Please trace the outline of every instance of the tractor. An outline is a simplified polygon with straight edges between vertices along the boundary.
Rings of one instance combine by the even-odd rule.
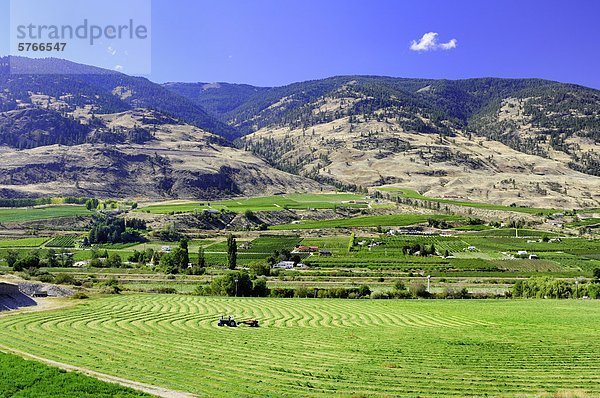
[[[231,327],[235,327],[238,325],[237,324],[233,316],[227,316],[229,317],[222,316],[221,317],[218,322],[218,326],[221,327],[226,326]]]
[[[259,325],[259,321],[255,319],[250,319],[237,322],[236,321],[234,317],[230,316],[226,317],[222,315],[218,322],[218,326],[221,327],[225,326],[232,327],[236,327],[240,324],[242,324],[246,325],[250,327],[258,327]]]

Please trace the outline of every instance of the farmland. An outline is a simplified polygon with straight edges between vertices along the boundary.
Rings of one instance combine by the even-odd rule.
[[[398,214],[396,215],[380,215],[338,219],[317,221],[308,221],[292,224],[286,224],[269,227],[274,230],[307,229],[336,228],[365,227],[390,226],[406,226],[425,222],[429,219],[452,221],[460,220],[461,217],[449,215],[434,215],[426,214],[422,215],[416,214]]]
[[[159,204],[155,204],[141,207],[140,211],[146,211],[156,214],[167,214],[173,212],[188,212],[201,211],[206,209],[225,210],[236,212],[243,212],[247,210],[256,211],[273,211],[287,209],[306,209],[310,208],[321,209],[331,209],[335,206],[343,205],[350,207],[368,207],[364,204],[348,203],[352,201],[364,201],[364,196],[357,195],[349,193],[332,193],[328,194],[296,194],[278,195],[266,197],[244,198],[210,202],[178,202]]]
[[[420,194],[416,191],[411,189],[388,187],[381,187],[380,190],[389,194],[393,197],[399,196],[404,198],[415,199],[443,204],[447,204],[465,207],[469,207],[490,210],[518,212],[532,214],[551,214],[559,211],[555,209],[539,208],[512,206],[508,206],[486,203],[449,199],[428,197]]]
[[[138,397],[150,397],[150,395],[133,390],[97,380],[91,377],[76,373],[69,373],[34,361],[26,360],[14,355],[0,353],[0,391],[0,397],[60,397],[69,398],[92,397],[106,398],[119,396],[123,398]]]
[[[36,207],[28,208],[0,208],[0,223],[18,222],[35,221],[56,218],[89,215],[92,213],[83,206],[69,205],[59,205],[55,206]]]
[[[441,278],[451,281],[469,277],[474,282],[483,277],[508,278],[548,275],[565,278],[590,277],[595,268],[600,268],[600,241],[570,236],[559,236],[550,232],[520,229],[516,238],[514,229],[503,228],[471,232],[459,232],[449,235],[392,235],[357,231],[350,251],[351,232],[341,230],[334,234],[316,235],[304,230],[293,232],[266,231],[252,237],[238,232],[237,264],[243,268],[265,263],[276,252],[293,251],[296,245],[314,246],[330,252],[329,256],[300,253],[301,261],[309,265],[309,270],[274,272],[267,282],[272,286],[321,286],[332,280],[334,273],[349,272],[348,278],[334,283],[349,287],[357,283],[375,284],[379,277],[401,277],[409,281],[428,275],[434,276],[434,287],[444,287],[438,283]],[[171,287],[180,292],[189,292],[194,289],[185,282],[186,275],[179,276],[176,282],[154,271],[159,280],[147,281],[134,275],[152,274],[153,268],[131,263],[120,269],[93,268],[59,269],[47,269],[50,273],[76,272],[82,282],[86,280],[86,274],[101,274],[122,273],[121,282],[126,286],[138,290],[144,288],[143,283],[156,283],[155,287]],[[89,261],[92,257],[92,249],[73,247],[74,235],[57,237],[49,241],[45,238],[0,239],[0,258],[4,257],[9,249],[18,252],[21,257],[37,248],[42,258],[50,248],[69,247],[75,261]],[[211,238],[193,239],[189,242],[190,261],[196,261],[199,247],[203,247],[207,266],[207,275],[223,275],[227,264],[227,246],[225,237],[216,235]],[[178,243],[157,241],[139,244],[114,244],[100,245],[98,250],[119,255],[124,262],[137,251],[154,250],[160,252],[164,246],[174,247]],[[437,256],[410,255],[404,252],[407,246],[412,247],[416,245],[435,248]],[[519,258],[516,253],[523,250],[537,259]],[[388,287],[394,282],[388,281],[382,287]],[[208,283],[206,278],[195,283]],[[361,279],[366,274],[370,275],[368,280]]]
[[[545,216],[531,212],[532,222],[510,223],[516,217],[479,219],[468,212],[454,212],[434,206],[414,211],[385,199],[338,193],[281,195],[210,202],[171,201],[132,208],[116,202],[81,214],[110,217],[142,218],[148,222],[137,231],[143,239],[132,241],[110,240],[83,246],[92,218],[72,226],[56,222],[37,230],[23,216],[39,208],[11,209],[16,218],[0,242],[0,272],[8,278],[64,284],[90,298],[53,311],[33,311],[0,316],[0,342],[10,349],[92,371],[202,396],[441,396],[546,396],[562,391],[577,391],[590,396],[599,395],[597,326],[577,327],[600,313],[596,300],[508,300],[516,295],[514,287],[529,280],[566,285],[557,298],[598,297],[594,271],[600,268],[600,240],[567,227],[576,217],[566,219],[567,228],[547,228]],[[210,289],[235,276],[264,286],[262,298],[237,297],[238,283],[235,279],[235,294]],[[221,329],[214,324],[219,316],[233,314],[238,319],[259,318],[261,328]],[[180,252],[180,237],[186,237],[189,263],[173,272],[163,268],[163,256]],[[237,239],[236,269],[229,269],[227,235],[232,234]],[[279,261],[300,262],[308,266],[285,269],[271,267]],[[477,298],[481,300],[400,300],[396,298]],[[62,218],[64,213],[40,212],[36,217]],[[55,206],[59,210],[80,211],[82,206]],[[178,230],[175,238],[163,233],[166,227]],[[271,223],[262,225],[249,219],[260,216]],[[192,224],[196,220],[218,220],[213,224]],[[12,389],[7,385],[0,388],[0,397]],[[204,256],[204,268],[198,265],[199,252]],[[309,253],[297,246],[314,246]],[[200,215],[204,209],[220,210]],[[119,262],[107,264],[118,255]]]
[[[57,248],[66,247],[73,247],[77,238],[77,235],[69,235],[65,236],[59,236],[54,238],[48,242],[46,244],[47,247],[59,247]]]
[[[0,240],[0,248],[12,247],[19,248],[23,248],[36,247],[42,245],[49,239],[45,238],[22,238],[20,239],[14,239]]]
[[[54,312],[18,314],[0,318],[0,337],[4,345],[40,356],[98,371],[173,389],[211,396],[324,396],[328,395],[399,396],[446,396],[552,394],[558,391],[578,391],[594,396],[600,394],[598,324],[588,320],[600,318],[600,308],[595,302],[502,300],[486,301],[411,301],[207,298],[188,296],[125,295],[91,300],[86,304]],[[239,319],[251,317],[260,319],[261,328],[220,329],[215,320],[222,314],[233,314]],[[43,331],[45,339],[37,338]]]

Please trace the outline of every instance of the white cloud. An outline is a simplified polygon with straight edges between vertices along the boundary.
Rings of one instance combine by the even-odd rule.
[[[121,65],[115,65],[114,70],[118,71],[122,71],[123,70],[123,66]]]
[[[414,40],[411,43],[410,49],[414,51],[427,51],[435,49],[436,45],[436,38],[438,34],[434,32],[428,32],[430,33],[425,33],[422,37],[418,42]]]
[[[457,47],[457,40],[455,39],[451,39],[449,42],[445,43],[441,43],[440,46],[443,50],[447,50],[452,49]]]
[[[434,32],[428,32],[423,35],[419,40],[413,40],[410,46],[410,50],[419,52],[426,51],[431,51],[439,49],[445,50],[449,50],[457,47],[457,39],[452,39],[445,43],[438,43],[437,40],[438,33]]]

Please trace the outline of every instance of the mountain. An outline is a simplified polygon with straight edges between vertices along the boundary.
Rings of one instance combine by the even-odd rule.
[[[1,58],[0,73],[0,193],[5,196],[62,194],[77,195],[164,198],[212,197],[321,189],[324,183],[346,189],[364,189],[368,187],[411,188],[429,196],[541,207],[600,207],[600,91],[585,87],[538,79],[510,79],[488,78],[457,80],[412,79],[372,76],[340,76],[270,88],[228,83],[176,83],[156,84],[146,79],[56,59]],[[16,65],[27,74],[10,74],[10,67]]]
[[[411,187],[429,195],[513,204],[544,206],[597,206],[600,202],[600,91],[584,87],[538,79],[510,79],[488,78],[457,80],[410,79],[370,76],[340,76],[326,79],[304,82],[252,92],[251,88],[244,89],[243,103],[234,108],[212,107],[213,116],[237,129],[242,136],[240,146],[256,154],[280,169],[346,188],[367,187],[385,185]],[[196,100],[219,102],[219,88],[208,90],[189,87],[177,93]]]
[[[35,93],[41,93],[56,99],[54,109],[71,111],[77,107],[91,107],[93,112],[98,113],[120,112],[137,108],[145,108],[157,110],[188,123],[227,138],[233,138],[237,136],[235,129],[217,120],[194,102],[144,78],[129,76],[121,73],[53,58],[37,59],[18,57],[0,57],[0,86],[4,91],[0,96],[0,111],[19,109],[20,104],[27,104],[36,101]],[[21,72],[18,74],[10,74],[11,68]]]
[[[224,137],[235,136],[235,129],[220,122],[195,103],[145,79],[56,59],[34,60],[24,58],[12,59],[3,58],[0,62],[0,154],[3,160],[0,164],[0,193],[4,196],[81,196],[139,198],[208,198],[321,189],[320,185],[314,181],[277,170],[252,154],[236,148]],[[32,74],[11,74],[9,68],[17,61]],[[35,74],[39,72],[55,74]]]
[[[222,116],[234,110],[249,101],[254,95],[259,96],[263,93],[269,90],[269,88],[259,87],[243,84],[217,83],[166,83],[162,85],[169,90],[190,100],[212,114],[221,121],[226,122],[227,118]]]

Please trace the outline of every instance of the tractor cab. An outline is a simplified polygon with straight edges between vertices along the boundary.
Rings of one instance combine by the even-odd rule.
[[[218,326],[221,327],[226,326],[231,327],[235,327],[238,325],[237,324],[233,316],[227,316],[229,317],[222,316],[221,317],[218,322]]]

